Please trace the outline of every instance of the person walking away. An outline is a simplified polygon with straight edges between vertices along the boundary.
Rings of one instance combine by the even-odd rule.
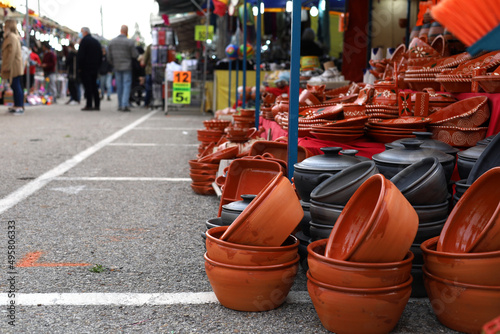
[[[100,100],[97,82],[98,73],[102,60],[102,48],[100,42],[91,36],[90,29],[87,27],[82,27],[81,32],[83,37],[81,40],[79,49],[77,55],[77,65],[84,88],[86,101],[86,106],[80,110],[84,111],[100,111]]]
[[[2,56],[1,75],[2,79],[9,82],[13,90],[14,102],[14,108],[9,110],[11,112],[15,115],[22,115],[24,112],[24,93],[21,84],[23,73],[23,64],[21,48],[21,43],[18,31],[17,30],[17,22],[11,19],[7,19],[4,24],[5,37],[2,46]]]
[[[40,58],[33,48],[34,47],[30,47],[30,51],[31,51],[29,55],[28,61],[30,65],[29,69],[29,73],[28,74],[27,66],[25,67],[23,81],[25,89],[26,88],[28,88],[28,91],[32,91],[31,90],[34,85],[36,69],[37,66],[41,66],[41,60]],[[27,77],[29,74],[29,83],[30,83],[29,87],[26,87],[27,83]]]
[[[128,39],[128,28],[126,25],[122,25],[119,36],[113,39],[110,43],[108,48],[109,52],[108,56],[108,60],[114,69],[118,98],[118,111],[130,112],[129,106],[129,102],[132,79],[132,59],[137,59],[138,55],[136,48],[135,48],[133,40]]]
[[[102,48],[102,60],[101,65],[99,71],[100,77],[99,77],[101,93],[101,99],[103,99],[105,90],[106,90],[107,100],[109,101],[111,100],[110,96],[112,91],[112,67],[107,58],[107,51],[105,45]]]
[[[42,61],[42,66],[44,74],[45,79],[49,81],[48,90],[49,95],[53,96],[53,103],[56,103],[57,93],[56,78],[56,67],[57,59],[55,53],[51,51],[50,45],[46,41],[42,45],[43,54]]]
[[[79,75],[77,65],[77,53],[74,46],[74,43],[71,42],[68,47],[68,54],[66,58],[66,64],[68,79],[68,89],[70,94],[70,98],[66,104],[75,105],[80,103],[80,97],[78,93],[79,85]]]
[[[143,66],[145,70],[145,91],[146,89],[144,101],[145,103],[145,108],[150,108],[151,106],[152,92],[152,70],[151,49],[151,45],[152,47],[151,43],[146,49],[146,50],[141,60],[141,66]]]

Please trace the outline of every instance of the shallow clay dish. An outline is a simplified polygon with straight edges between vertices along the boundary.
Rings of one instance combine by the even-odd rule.
[[[415,211],[394,184],[388,180],[381,174],[375,174],[362,184],[353,195],[338,218],[327,244],[325,256],[336,259],[363,262],[394,262],[402,260],[412,244],[418,229],[418,217]]]
[[[437,251],[442,252],[463,253],[496,251],[500,249],[500,166],[490,170],[477,179],[461,197],[450,214],[444,226],[437,245]]]
[[[230,159],[235,158],[239,151],[239,147],[237,146],[230,146],[230,147],[217,151],[211,154],[209,154],[199,159],[198,162],[203,163],[211,163],[213,164],[218,163],[223,159]]]
[[[474,285],[443,279],[429,273],[424,266],[423,268],[425,288],[429,297],[431,304],[438,319],[443,325],[459,332],[472,333],[480,333],[483,325],[498,316],[500,309],[500,286],[494,286]]]
[[[424,126],[430,122],[430,118],[420,117],[402,117],[396,119],[386,120],[375,122],[369,122],[369,124],[389,127],[406,128],[414,128],[420,126]]]
[[[436,139],[455,147],[471,147],[475,145],[479,141],[485,138],[486,133],[488,129],[487,127],[465,128],[458,127],[454,126],[429,126],[429,130],[433,133],[433,139]]]
[[[304,214],[302,207],[293,187],[289,180],[280,172],[256,197],[242,212],[229,227],[221,237],[221,240],[234,243],[257,246],[277,246],[281,245],[299,224]]]
[[[489,119],[490,113],[487,102],[488,98],[484,96],[478,96],[459,101],[441,109],[428,116],[431,125],[437,125],[454,126],[466,128],[470,128],[477,127],[484,123]]]
[[[460,253],[438,252],[436,247],[439,236],[423,241],[420,247],[422,250],[426,269],[431,274],[441,278],[468,284],[474,284],[492,286],[500,286],[500,251],[475,253]]]

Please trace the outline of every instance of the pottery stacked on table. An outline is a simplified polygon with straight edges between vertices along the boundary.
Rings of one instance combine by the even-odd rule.
[[[493,136],[488,138],[488,140],[483,143],[485,145],[478,145],[467,150],[459,152],[460,158],[457,165],[461,179],[455,183],[455,192],[453,199],[454,204],[456,204],[465,192],[475,180],[488,170],[495,167],[500,166],[500,136]],[[463,174],[460,174],[461,169]]]
[[[440,236],[428,240],[421,244],[424,258],[424,282],[432,306],[439,321],[446,326],[457,331],[471,333],[480,333],[483,325],[492,320],[500,314],[500,186],[500,166],[486,172],[475,181],[460,199],[451,212]]]
[[[348,201],[357,189],[370,177],[378,172],[378,171],[373,161],[364,161],[349,167],[330,177],[318,185],[311,193],[310,198],[310,235],[313,241],[326,238],[330,235],[334,225]]]
[[[413,207],[418,215],[419,221],[417,233],[413,242],[411,249],[415,256],[412,267],[413,282],[412,297],[426,297],[425,289],[423,285],[423,275],[422,271],[423,261],[420,244],[426,240],[439,235],[444,225],[449,213],[449,196],[446,178],[444,173],[444,169],[436,157],[428,157],[410,165],[394,176],[391,180],[394,184]]]
[[[289,180],[280,172],[244,209],[229,226],[220,226],[208,230],[206,243],[207,251],[204,257],[206,273],[216,297],[222,305],[228,308],[241,311],[265,311],[273,309],[281,305],[288,294],[298,270],[299,258],[297,251],[299,242],[292,234],[302,217],[302,207]]]
[[[388,180],[381,174],[375,174],[363,183],[351,197],[338,219],[328,239],[314,241],[308,247],[308,291],[319,318],[325,328],[335,333],[388,333],[395,327],[410,297],[412,280],[411,273],[411,263],[414,255],[409,250],[418,228],[418,215],[394,184]]]
[[[197,138],[200,143],[198,149],[198,153],[201,154],[210,146],[213,148],[215,145],[221,138],[224,134],[224,129],[229,126],[231,122],[226,120],[210,119],[212,120],[205,120],[203,123],[206,129],[197,130],[198,137]]]

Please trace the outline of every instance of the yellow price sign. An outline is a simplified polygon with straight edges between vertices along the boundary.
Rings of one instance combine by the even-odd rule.
[[[173,103],[176,104],[190,104],[191,102],[191,91],[183,91],[173,90]]]
[[[214,32],[214,26],[209,24],[208,29],[208,35],[207,33],[207,29],[205,25],[196,25],[195,28],[195,41],[205,41],[208,39],[213,40]]]

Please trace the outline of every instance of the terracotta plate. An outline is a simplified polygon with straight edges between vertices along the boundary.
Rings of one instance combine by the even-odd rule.
[[[430,118],[418,117],[401,117],[401,118],[385,120],[380,121],[375,123],[376,122],[370,122],[370,124],[374,124],[376,125],[393,127],[408,128],[413,128],[427,124],[430,122]]]

